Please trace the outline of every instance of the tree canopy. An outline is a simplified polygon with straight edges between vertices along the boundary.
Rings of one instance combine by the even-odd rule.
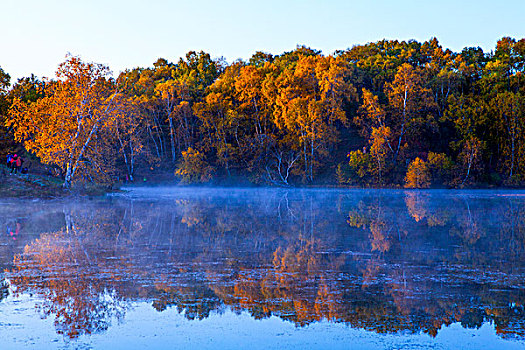
[[[113,182],[123,178],[133,179],[137,175],[164,173],[188,182],[245,180],[252,183],[278,185],[336,183],[364,186],[405,186],[408,173],[425,165],[429,186],[461,187],[466,186],[523,185],[525,178],[525,140],[522,135],[525,124],[525,40],[503,37],[490,54],[473,46],[456,52],[443,48],[435,37],[425,42],[389,40],[355,46],[331,55],[303,46],[279,55],[257,52],[249,59],[228,64],[222,59],[213,59],[209,53],[192,51],[174,62],[160,57],[151,67],[127,70],[114,79],[110,77],[108,67],[69,56],[60,66],[54,80],[41,81],[33,76],[21,79],[9,88],[9,75],[0,70],[0,110],[3,116],[4,132],[46,163],[59,167],[67,185],[76,180]]]

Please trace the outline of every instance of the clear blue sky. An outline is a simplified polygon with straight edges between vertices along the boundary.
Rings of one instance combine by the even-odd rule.
[[[14,78],[31,75],[53,77],[58,64],[63,61],[68,52],[89,61],[107,64],[116,73],[127,68],[148,67],[160,56],[175,62],[189,50],[203,50],[215,57],[224,56],[229,63],[238,58],[247,59],[257,50],[278,54],[293,49],[299,44],[322,50],[326,54],[355,45],[383,39],[413,39],[424,41],[435,35],[444,47],[457,51],[467,46],[480,46],[486,51],[493,50],[498,39],[504,36],[525,38],[525,0],[370,0],[366,1],[340,0],[308,1],[266,0],[262,1],[222,0],[185,1],[151,0],[145,1],[125,0],[1,0],[0,66]]]

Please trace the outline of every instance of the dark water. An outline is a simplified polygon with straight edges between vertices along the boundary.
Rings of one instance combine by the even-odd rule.
[[[102,200],[53,201],[0,200],[0,296],[0,349],[35,348],[125,349],[158,348],[317,348],[321,349],[446,348],[525,349],[525,192],[457,191],[308,190],[143,188]]]

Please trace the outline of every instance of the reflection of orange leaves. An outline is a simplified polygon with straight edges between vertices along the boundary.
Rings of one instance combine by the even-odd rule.
[[[370,231],[372,238],[371,243],[372,251],[378,251],[383,253],[389,250],[392,244],[387,231],[386,232],[387,227],[385,222],[380,221],[375,221],[370,224]]]
[[[60,314],[57,327],[72,336],[104,329],[109,320],[103,307],[111,309],[114,304],[104,304],[104,287],[110,290],[120,276],[123,280],[119,292],[128,299],[153,300],[153,307],[159,311],[175,307],[189,318],[204,318],[213,310],[224,310],[225,305],[235,311],[250,313],[255,318],[265,318],[274,315],[299,326],[323,319],[343,323],[377,332],[422,331],[434,336],[441,325],[466,319],[465,312],[472,303],[467,300],[443,297],[439,292],[425,293],[438,282],[424,283],[436,270],[407,265],[406,285],[400,269],[386,263],[399,254],[413,251],[421,236],[414,234],[414,239],[398,245],[399,228],[414,222],[404,210],[379,201],[373,205],[362,205],[351,214],[363,223],[362,230],[352,230],[357,238],[366,237],[355,250],[364,253],[369,244],[367,234],[376,252],[363,257],[340,252],[340,240],[350,236],[328,235],[305,234],[302,220],[288,232],[267,230],[268,236],[257,236],[262,230],[258,223],[244,224],[245,218],[217,208],[213,211],[199,210],[203,207],[190,201],[173,207],[174,213],[160,213],[155,205],[147,208],[151,215],[144,214],[145,210],[136,210],[128,225],[91,224],[100,221],[91,217],[81,224],[77,218],[68,233],[63,231],[45,234],[25,247],[25,254],[15,256],[12,282],[22,291],[41,292],[49,303],[41,306],[44,314]],[[101,274],[99,269],[116,260],[103,258],[106,250],[96,248],[129,249],[136,247],[131,253],[112,250],[111,257],[123,253],[116,272],[106,268]],[[498,313],[484,312],[485,319],[516,320],[515,309],[495,305]],[[149,241],[154,245],[143,251],[141,243],[158,232],[155,223],[180,234]],[[242,237],[243,247],[254,243],[258,254],[239,255],[232,237]],[[200,218],[208,225],[207,229],[183,224],[180,219],[189,213]],[[494,298],[468,284],[469,293],[487,304],[495,304]],[[331,226],[330,220],[317,216],[313,232]],[[215,248],[192,254],[187,251],[188,244]],[[117,244],[107,242],[123,226],[130,231],[121,234]],[[162,255],[157,255],[156,247],[166,247],[167,240],[179,243],[171,246],[169,253],[162,249]],[[152,256],[160,259],[153,269],[143,268]],[[457,261],[468,264],[479,256],[462,256]],[[86,237],[86,232],[104,232],[104,236]],[[518,303],[522,295],[511,296],[498,294]],[[259,206],[247,208],[257,215],[261,214]],[[415,207],[426,199],[413,198]],[[512,331],[512,327],[500,326],[501,332]],[[450,227],[437,228],[443,235]],[[282,246],[271,251],[277,241]],[[117,221],[114,211],[108,216]],[[514,314],[503,313],[504,307]],[[107,243],[98,247],[99,240]],[[460,217],[461,223],[469,217]],[[319,239],[304,239],[315,236]],[[423,227],[421,220],[417,227]]]
[[[43,267],[52,268],[53,265],[58,264],[63,264],[71,259],[71,249],[72,247],[69,241],[65,240],[65,231],[57,231],[59,232],[44,234],[30,245],[26,245],[24,248],[24,256],[33,256],[38,262],[39,266]],[[29,262],[26,260],[19,260],[19,262],[25,263]]]
[[[246,306],[254,304],[254,297],[253,299],[254,293],[253,294],[254,289],[254,285],[250,283],[246,282],[241,283],[237,284],[234,287],[234,295],[238,300],[239,304]],[[249,292],[251,291],[252,293]]]
[[[180,222],[185,224],[189,227],[195,226],[200,224],[202,222],[200,219],[200,218],[189,216],[183,216]]]
[[[332,321],[340,317],[340,311],[337,307],[338,305],[338,301],[342,299],[341,292],[338,288],[330,288],[326,283],[322,283],[318,288],[317,296],[315,302],[315,311],[318,316],[318,320],[322,318]]]
[[[299,250],[294,249],[294,247],[290,246],[283,252],[280,246],[274,253],[273,265],[276,271],[289,273],[294,271],[294,273],[308,271],[315,271],[319,263],[314,250],[315,241],[307,241],[304,247]]]
[[[349,212],[347,220],[347,223],[352,227],[361,228],[367,227],[365,226],[369,224],[368,218],[365,217],[356,212]]]
[[[426,217],[427,217],[428,213],[427,214],[428,200],[428,196],[419,193],[407,192],[405,196],[405,201],[409,214],[414,218],[417,223]]]
[[[296,315],[298,321],[300,322],[304,320],[311,320],[313,316],[314,320],[319,320],[318,316],[312,315],[312,312],[310,305],[305,301],[301,300],[294,300],[293,302],[294,308]]]
[[[413,286],[406,280],[404,276],[404,271],[402,276],[399,270],[392,278],[393,282],[389,283],[390,293],[397,308],[400,313],[404,315],[410,315],[412,311],[416,308],[416,305],[419,299],[414,297]]]
[[[366,288],[375,282],[376,278],[379,273],[381,269],[381,267],[378,262],[379,261],[373,260],[368,260],[366,268],[363,272],[363,279],[362,288],[364,289]]]
[[[447,222],[445,217],[435,214],[430,216],[427,219],[427,223],[429,227],[442,226],[444,226],[446,223]]]
[[[82,334],[88,334],[106,330],[112,317],[122,318],[126,308],[125,302],[109,285],[100,279],[93,277],[94,271],[101,267],[96,261],[92,261],[88,250],[93,249],[92,242],[87,241],[85,232],[79,232],[75,225],[71,225],[65,230],[49,233],[45,233],[24,248],[24,253],[16,256],[14,260],[15,265],[10,278],[18,293],[23,293],[28,291],[40,293],[45,297],[39,307],[40,312],[45,316],[54,315],[57,332],[75,338]],[[92,230],[103,230],[107,229],[106,225],[92,225]]]
[[[475,243],[480,239],[485,236],[486,233],[482,224],[480,224],[479,219],[476,212],[471,212],[471,211],[467,202],[467,213],[458,217],[457,219],[459,224],[459,227],[451,229],[451,233],[453,233],[462,239],[466,243],[469,245],[473,245]],[[457,253],[460,254],[460,252]]]

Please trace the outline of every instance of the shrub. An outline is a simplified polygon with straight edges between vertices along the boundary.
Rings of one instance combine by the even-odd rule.
[[[183,151],[182,154],[183,159],[179,164],[175,173],[177,175],[182,176],[182,182],[185,183],[206,182],[210,180],[213,174],[213,168],[207,164],[204,158],[204,154],[190,147],[186,150],[188,151]]]
[[[417,157],[410,163],[406,174],[405,181],[405,188],[430,188],[430,174],[426,162]]]

